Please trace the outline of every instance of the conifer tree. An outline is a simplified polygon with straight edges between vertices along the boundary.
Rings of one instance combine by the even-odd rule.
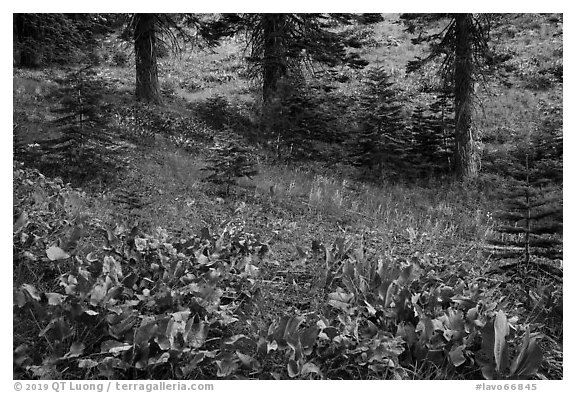
[[[136,86],[135,95],[137,99],[152,103],[162,103],[158,79],[158,56],[160,47],[168,48],[177,53],[182,50],[181,42],[198,41],[185,27],[190,28],[198,33],[198,37],[202,43],[208,46],[216,46],[219,39],[211,28],[196,15],[188,14],[171,15],[167,14],[150,14],[139,13],[131,15],[124,31],[125,35],[132,35],[135,52],[136,64]]]
[[[208,160],[209,164],[201,170],[211,172],[205,179],[206,181],[225,186],[225,194],[227,197],[230,193],[230,187],[235,184],[239,178],[246,177],[250,178],[257,174],[256,163],[251,159],[249,149],[242,144],[239,137],[232,137],[225,140],[221,139],[216,140],[215,146],[211,148],[212,154]]]
[[[540,135],[532,137],[526,142],[518,146],[506,168],[508,179],[503,191],[504,203],[503,208],[495,215],[502,223],[497,229],[499,234],[498,238],[492,239],[491,243],[502,248],[495,256],[500,259],[516,259],[520,262],[511,265],[528,268],[530,264],[536,263],[540,260],[557,260],[562,258],[562,197],[561,180],[557,175],[562,172],[561,161],[551,161],[543,151],[549,151],[549,147],[542,143],[542,139],[554,142],[554,136],[544,136]]]
[[[453,172],[457,179],[469,179],[477,176],[479,167],[479,156],[476,150],[476,136],[472,127],[473,95],[476,76],[486,69],[485,65],[489,59],[493,59],[488,48],[489,34],[489,15],[464,13],[460,14],[403,14],[402,17],[411,32],[420,29],[420,35],[411,41],[416,44],[425,42],[430,44],[430,51],[427,57],[417,59],[408,63],[407,70],[411,72],[416,70],[426,63],[440,59],[441,63],[439,70],[440,74],[446,85],[452,89],[454,96],[455,120],[455,147],[453,153]],[[431,21],[438,21],[443,19],[447,20],[446,27],[438,33],[424,33],[424,26]]]
[[[135,14],[133,23],[134,25],[134,44],[136,60],[136,89],[135,94],[137,99],[153,103],[162,103],[158,80],[157,47],[157,16],[154,14]]]
[[[368,64],[356,54],[347,53],[345,36],[329,29],[338,24],[351,24],[356,18],[361,23],[374,23],[379,20],[376,16],[369,14],[363,19],[351,14],[226,14],[212,25],[212,29],[219,32],[220,36],[231,36],[240,32],[246,32],[248,37],[249,63],[251,76],[262,80],[262,94],[264,103],[269,103],[277,91],[278,84],[282,78],[295,79],[300,79],[304,66],[316,63],[331,67],[339,64],[343,64],[353,68],[362,68]]]
[[[38,67],[53,64],[70,64],[75,62],[88,63],[89,57],[97,45],[97,38],[110,32],[110,25],[114,18],[108,14],[50,14],[14,13],[13,18],[14,48],[14,64],[23,67]]]
[[[386,169],[387,176],[396,177],[405,166],[408,158],[408,146],[409,136],[405,129],[405,125],[401,113],[401,106],[390,82],[390,77],[383,67],[379,67],[370,71],[364,83],[364,90],[360,99],[358,124],[359,128],[357,135],[351,140],[350,155],[354,165],[364,167],[371,176],[381,177]]]
[[[455,14],[454,19],[455,29],[454,72],[453,76],[455,105],[455,128],[454,171],[459,179],[475,178],[478,173],[477,153],[475,149],[475,138],[472,127],[472,95],[474,90],[473,67],[473,51],[474,27],[472,14],[466,13],[462,14]]]
[[[97,78],[94,71],[89,68],[85,68],[78,71],[71,72],[59,81],[62,87],[59,92],[61,105],[53,110],[57,117],[53,123],[59,135],[58,137],[44,141],[40,145],[41,156],[39,164],[49,173],[57,174],[67,181],[82,182],[101,175],[104,181],[113,180],[109,173],[115,173],[116,163],[114,149],[115,144],[113,134],[108,127],[108,105],[102,101],[102,92],[105,87],[103,82]]]
[[[435,101],[427,108],[420,106],[416,107],[411,117],[411,130],[412,140],[410,148],[411,161],[419,176],[423,176],[444,173],[448,173],[452,167],[452,161],[454,146],[454,121],[453,100],[450,93],[444,92],[439,94]]]

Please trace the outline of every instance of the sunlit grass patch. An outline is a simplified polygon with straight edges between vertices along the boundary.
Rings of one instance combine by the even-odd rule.
[[[425,186],[409,184],[398,184],[388,183],[380,185],[365,184],[338,177],[290,167],[269,167],[263,166],[260,170],[260,174],[255,180],[258,192],[289,204],[300,204],[306,206],[312,214],[316,214],[357,225],[367,225],[383,233],[401,236],[417,249],[430,249],[439,240],[457,245],[458,242],[480,244],[484,242],[494,224],[491,214],[493,202],[480,192],[457,184],[446,184],[439,182]]]

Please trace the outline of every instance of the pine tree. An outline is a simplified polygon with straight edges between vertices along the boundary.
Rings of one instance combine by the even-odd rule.
[[[350,156],[354,165],[364,167],[370,176],[383,176],[386,169],[387,176],[394,177],[400,175],[408,157],[408,146],[409,136],[405,128],[401,112],[401,106],[390,82],[390,77],[383,67],[379,67],[370,71],[364,83],[364,90],[360,98],[358,123],[359,127],[358,133],[352,138],[350,149]]]
[[[83,182],[93,180],[100,175],[103,181],[112,180],[117,165],[115,160],[113,135],[108,128],[108,106],[102,101],[103,82],[97,78],[94,71],[89,68],[85,68],[78,71],[72,72],[58,82],[63,85],[59,93],[61,97],[59,107],[53,110],[58,117],[52,122],[60,136],[40,143],[40,164],[51,174],[61,176],[67,181]]]
[[[135,94],[137,99],[153,103],[162,103],[158,80],[157,47],[157,24],[158,19],[156,14],[135,14],[133,23],[134,25],[134,44],[136,60],[136,89]]]
[[[244,177],[251,177],[257,174],[256,164],[250,157],[249,150],[241,144],[240,138],[231,137],[224,140],[217,140],[214,147],[211,148],[212,156],[206,160],[210,163],[201,170],[211,172],[204,180],[225,186],[225,196],[229,195],[231,186],[236,184],[238,179]]]
[[[555,137],[538,135],[520,146],[513,156],[512,161],[507,164],[508,182],[503,192],[505,202],[502,210],[495,215],[503,223],[497,228],[499,235],[499,239],[492,239],[490,243],[502,248],[493,255],[499,259],[516,259],[520,261],[507,266],[529,269],[530,265],[549,266],[537,263],[543,260],[552,261],[562,259],[562,197],[561,180],[557,176],[562,164],[561,160],[550,160],[546,151],[550,151],[550,147],[542,143],[542,139],[555,143]]]
[[[475,149],[475,138],[472,127],[472,95],[474,90],[473,67],[473,46],[474,32],[473,15],[468,13],[454,15],[455,28],[454,73],[453,80],[454,84],[455,128],[454,172],[458,179],[476,178],[478,172],[477,153]]]
[[[131,36],[134,46],[136,62],[136,86],[135,95],[138,100],[158,104],[162,102],[158,79],[158,58],[162,49],[165,53],[169,49],[177,54],[182,51],[182,43],[191,42],[212,47],[219,43],[217,36],[207,22],[201,21],[197,15],[189,14],[152,14],[138,13],[131,14],[124,30],[123,36]]]
[[[263,82],[262,88],[264,101],[269,102],[276,92],[278,81],[288,73],[288,57],[287,53],[289,42],[289,32],[287,31],[290,27],[286,14],[261,14],[262,36],[262,50],[263,54],[262,61],[262,66]]]
[[[476,177],[479,169],[479,156],[475,146],[476,138],[472,125],[473,97],[474,85],[476,81],[476,76],[487,69],[488,60],[493,59],[488,48],[489,34],[489,22],[490,16],[486,14],[475,14],[463,13],[459,14],[403,14],[402,18],[407,26],[409,31],[414,32],[418,28],[420,32],[419,36],[411,41],[415,44],[429,43],[430,50],[427,57],[408,62],[407,72],[417,71],[424,64],[441,59],[439,73],[445,84],[451,88],[454,94],[455,124],[455,147],[453,153],[453,172],[457,179],[467,179]],[[430,21],[447,20],[446,27],[438,33],[423,34],[423,27]]]
[[[251,77],[262,80],[262,93],[264,104],[269,103],[276,96],[280,81],[284,78],[291,80],[301,78],[304,74],[303,69],[313,64],[319,64],[330,67],[344,65],[357,69],[362,68],[368,64],[366,60],[362,59],[355,53],[346,53],[346,35],[335,32],[330,28],[336,25],[352,24],[356,19],[363,23],[375,23],[380,19],[370,14],[364,19],[352,14],[307,14],[287,13],[285,14],[224,14],[221,19],[212,24],[212,30],[217,31],[219,36],[230,36],[244,31],[248,37],[248,48],[250,52],[248,59]]]
[[[435,101],[426,109],[420,106],[415,109],[411,117],[411,131],[412,139],[410,151],[411,161],[419,176],[428,176],[436,174],[448,173],[452,167],[452,160],[454,148],[454,119],[453,100],[450,93],[445,92],[438,95]]]
[[[14,48],[14,64],[23,67],[38,67],[53,64],[89,63],[91,54],[97,46],[97,38],[110,32],[111,17],[107,14],[37,14],[15,13],[13,17]]]

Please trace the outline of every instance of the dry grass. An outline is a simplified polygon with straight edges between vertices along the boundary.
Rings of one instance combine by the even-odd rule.
[[[263,166],[255,180],[255,188],[262,194],[287,204],[300,204],[307,207],[309,216],[315,216],[340,222],[349,226],[353,231],[362,228],[369,228],[382,236],[390,237],[405,241],[416,251],[431,252],[452,252],[445,247],[463,248],[482,244],[491,232],[494,224],[491,214],[494,202],[489,200],[481,190],[468,188],[461,185],[440,183],[427,186],[396,184],[371,185],[353,182],[336,175],[332,176],[302,169],[276,166],[272,167]]]

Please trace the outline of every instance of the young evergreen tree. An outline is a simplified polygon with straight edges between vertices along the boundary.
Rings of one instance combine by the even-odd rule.
[[[39,154],[35,155],[31,151],[29,159],[35,160],[37,165],[47,174],[61,176],[65,181],[80,184],[91,181],[98,177],[103,183],[113,180],[112,174],[116,172],[117,164],[114,153],[115,149],[114,134],[108,129],[108,105],[102,101],[102,92],[105,87],[103,83],[90,68],[86,68],[72,72],[58,82],[63,86],[58,93],[60,97],[60,106],[53,110],[57,117],[53,122],[53,126],[58,133],[58,137],[41,142],[39,148]]]
[[[557,174],[562,172],[562,165],[561,156],[551,160],[549,155],[550,147],[541,143],[543,139],[555,143],[555,136],[539,134],[518,147],[507,164],[506,169],[508,179],[503,191],[504,203],[503,208],[495,215],[502,223],[497,229],[499,234],[498,238],[492,239],[491,243],[502,248],[494,255],[499,259],[513,259],[520,261],[506,266],[510,267],[516,267],[520,270],[528,269],[531,263],[551,271],[549,265],[537,263],[543,260],[557,260],[562,259],[562,195],[561,178]]]
[[[348,121],[342,114],[352,106],[348,103],[343,102],[341,95],[330,89],[329,81],[323,80],[292,82],[283,79],[278,84],[277,95],[282,98],[268,103],[262,117],[262,125],[265,129],[264,138],[268,139],[268,145],[274,149],[277,158],[289,156],[294,159],[312,159],[322,161],[337,161],[342,158],[340,153],[342,148],[331,148],[336,144],[341,144],[348,139],[348,128],[343,127],[343,123]]]
[[[369,71],[364,84],[364,89],[360,99],[358,124],[359,128],[358,132],[350,142],[350,156],[354,165],[364,167],[370,176],[379,178],[385,174],[389,177],[398,177],[406,166],[408,158],[408,144],[410,136],[407,131],[401,112],[401,106],[393,89],[389,74],[381,66]]]
[[[419,106],[413,112],[411,118],[411,131],[412,139],[410,151],[411,161],[419,176],[420,177],[451,172],[454,147],[454,120],[453,99],[450,93],[440,93],[436,99],[430,106],[426,108]]]
[[[256,167],[255,161],[251,159],[248,148],[242,145],[240,138],[235,137],[224,140],[221,139],[216,141],[215,146],[211,148],[212,154],[208,159],[209,164],[201,170],[211,172],[205,179],[206,181],[225,186],[225,196],[230,195],[230,187],[235,184],[239,178],[246,177],[250,178],[258,173]]]

